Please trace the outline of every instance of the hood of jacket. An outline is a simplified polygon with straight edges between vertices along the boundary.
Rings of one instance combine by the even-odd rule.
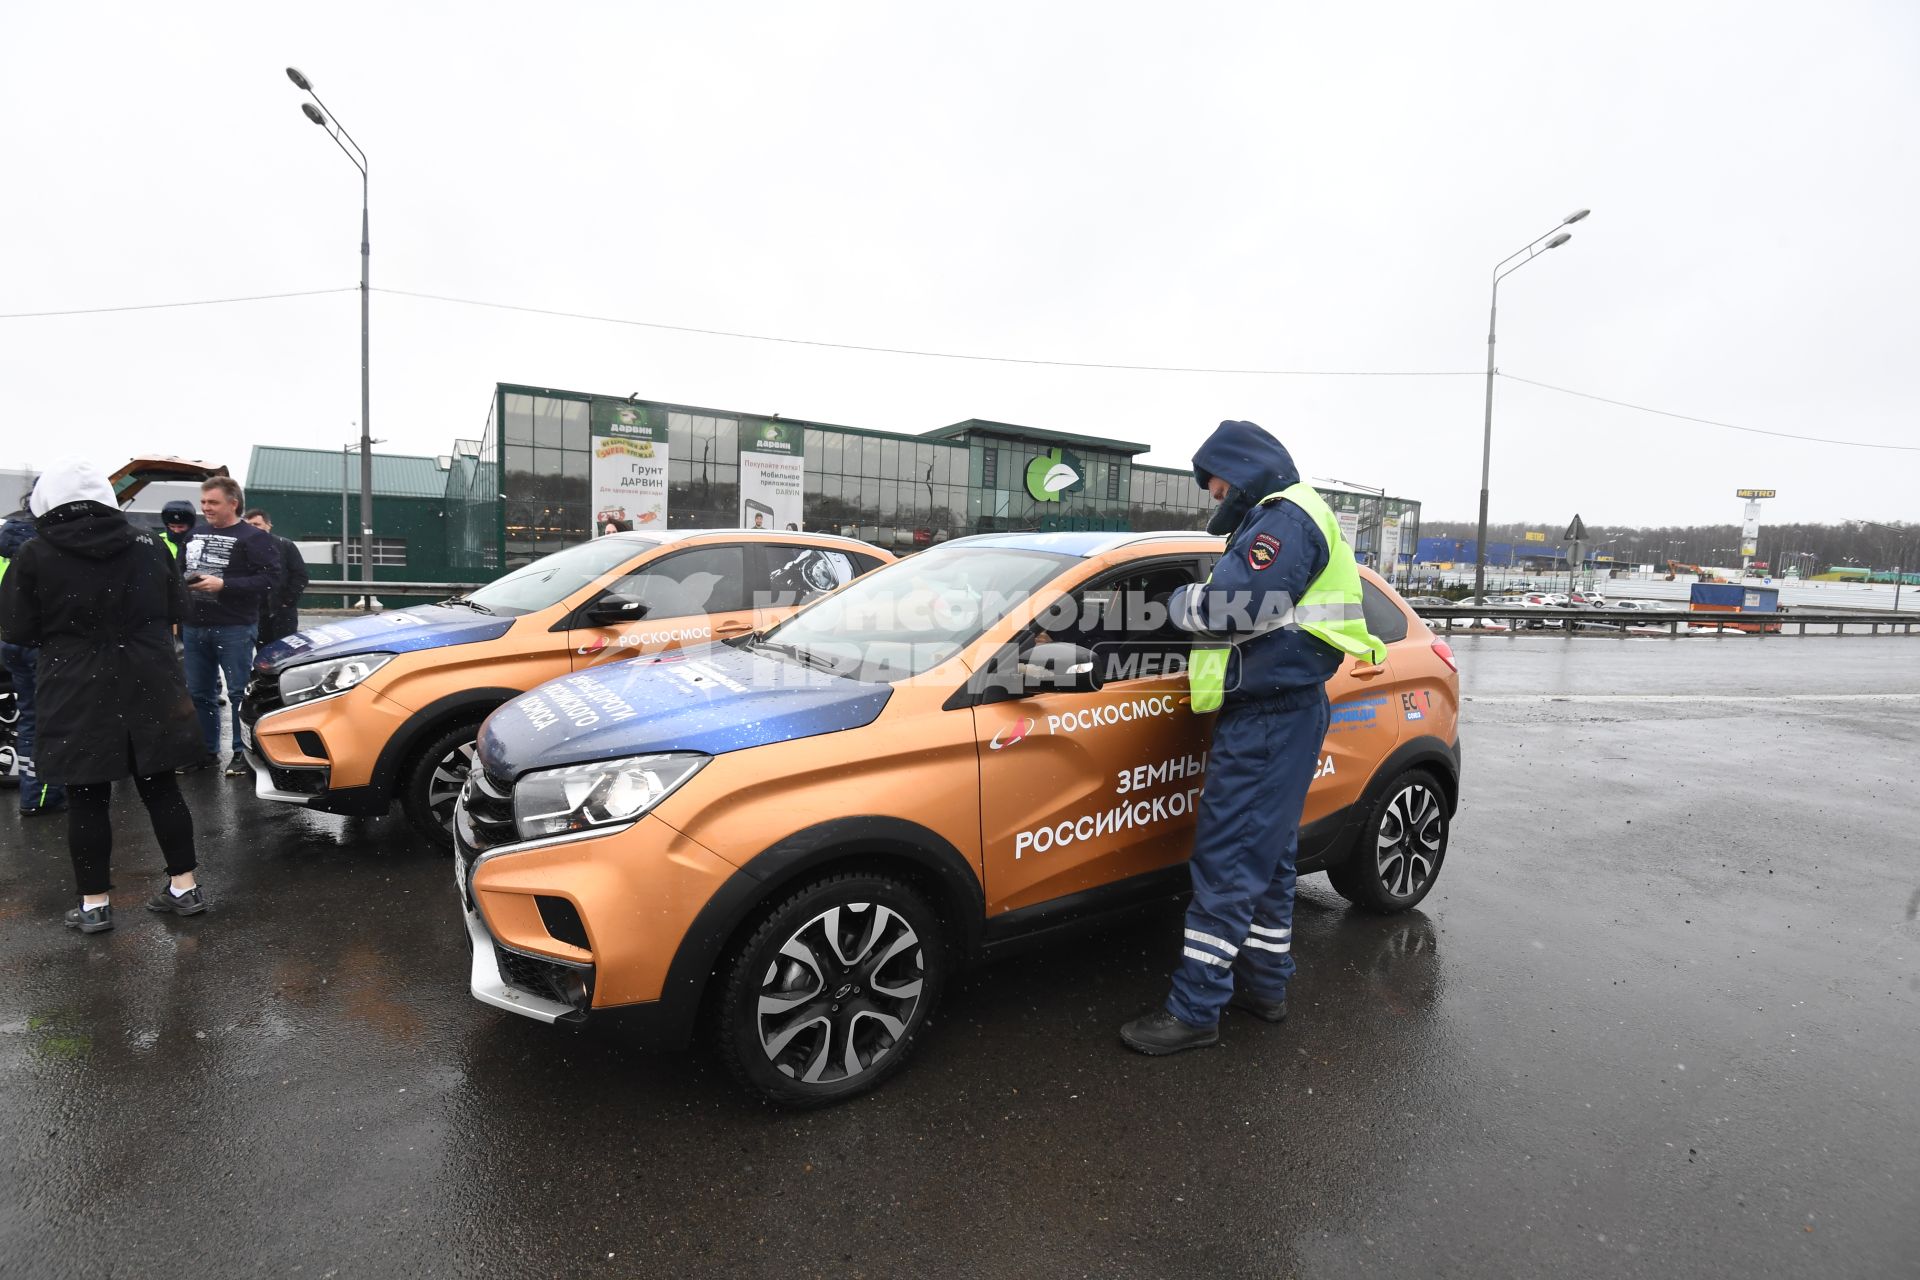
[[[78,502],[96,503],[117,512],[119,503],[111,484],[98,467],[86,462],[64,462],[55,465],[39,477],[28,501],[33,516],[42,517],[59,507]]]
[[[1205,488],[1209,476],[1220,476],[1252,502],[1299,483],[1300,476],[1288,450],[1274,437],[1250,421],[1223,421],[1197,450],[1193,457],[1196,479]]]
[[[40,517],[37,526],[40,537],[53,546],[89,559],[104,560],[119,555],[141,537],[148,536],[133,528],[120,510],[84,500],[53,507]]]
[[[16,555],[22,546],[36,535],[37,530],[31,517],[17,513],[8,517],[0,525],[0,558],[9,559]]]

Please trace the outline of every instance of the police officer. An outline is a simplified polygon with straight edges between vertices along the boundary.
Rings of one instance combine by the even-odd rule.
[[[1325,501],[1301,479],[1285,446],[1251,422],[1225,421],[1194,454],[1196,480],[1220,503],[1208,531],[1229,536],[1224,553],[1206,583],[1182,588],[1168,602],[1174,624],[1206,638],[1196,640],[1189,669],[1191,707],[1197,714],[1218,710],[1190,862],[1193,893],[1185,919],[1182,954],[1165,1006],[1127,1023],[1120,1031],[1126,1045],[1156,1056],[1218,1043],[1218,1017],[1228,1003],[1272,1023],[1286,1018],[1299,824],[1330,716],[1325,684],[1348,654],[1378,666],[1386,651],[1364,626],[1360,580],[1353,555]]]
[[[177,567],[181,562],[186,543],[199,517],[194,503],[177,499],[166,502],[162,509],[161,516],[165,531],[164,546]]]

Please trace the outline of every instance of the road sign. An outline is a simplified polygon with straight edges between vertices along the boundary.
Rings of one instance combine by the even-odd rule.
[[[1581,517],[1576,513],[1563,538],[1564,542],[1577,542],[1586,540],[1587,532]]]
[[[1775,498],[1777,491],[1773,489],[1764,489],[1745,488],[1736,490],[1736,496],[1741,498],[1752,499]]]
[[[1546,536],[1543,532],[1533,531],[1526,531],[1524,537],[1525,541],[1529,542],[1544,543],[1546,540]]]

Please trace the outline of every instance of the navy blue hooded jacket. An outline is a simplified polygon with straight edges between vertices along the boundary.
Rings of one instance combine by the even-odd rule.
[[[1207,584],[1180,589],[1169,601],[1174,623],[1184,629],[1236,640],[1227,673],[1226,703],[1277,700],[1302,706],[1313,699],[1342,663],[1341,652],[1303,630],[1289,626],[1251,635],[1253,625],[1264,616],[1278,616],[1280,592],[1289,608],[1328,564],[1329,547],[1314,521],[1296,504],[1280,502],[1259,506],[1260,500],[1300,481],[1292,456],[1279,441],[1251,422],[1225,420],[1194,454],[1195,476],[1204,487],[1210,475],[1224,478],[1233,489],[1225,504],[1229,513],[1243,511]]]

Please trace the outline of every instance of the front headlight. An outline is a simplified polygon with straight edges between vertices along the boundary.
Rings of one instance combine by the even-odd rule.
[[[521,839],[532,839],[634,821],[694,775],[712,757],[694,753],[658,753],[531,772],[515,783],[513,805],[516,828]]]
[[[360,683],[395,657],[392,653],[369,653],[295,666],[282,672],[279,679],[281,697],[284,704],[291,705],[340,693]]]

